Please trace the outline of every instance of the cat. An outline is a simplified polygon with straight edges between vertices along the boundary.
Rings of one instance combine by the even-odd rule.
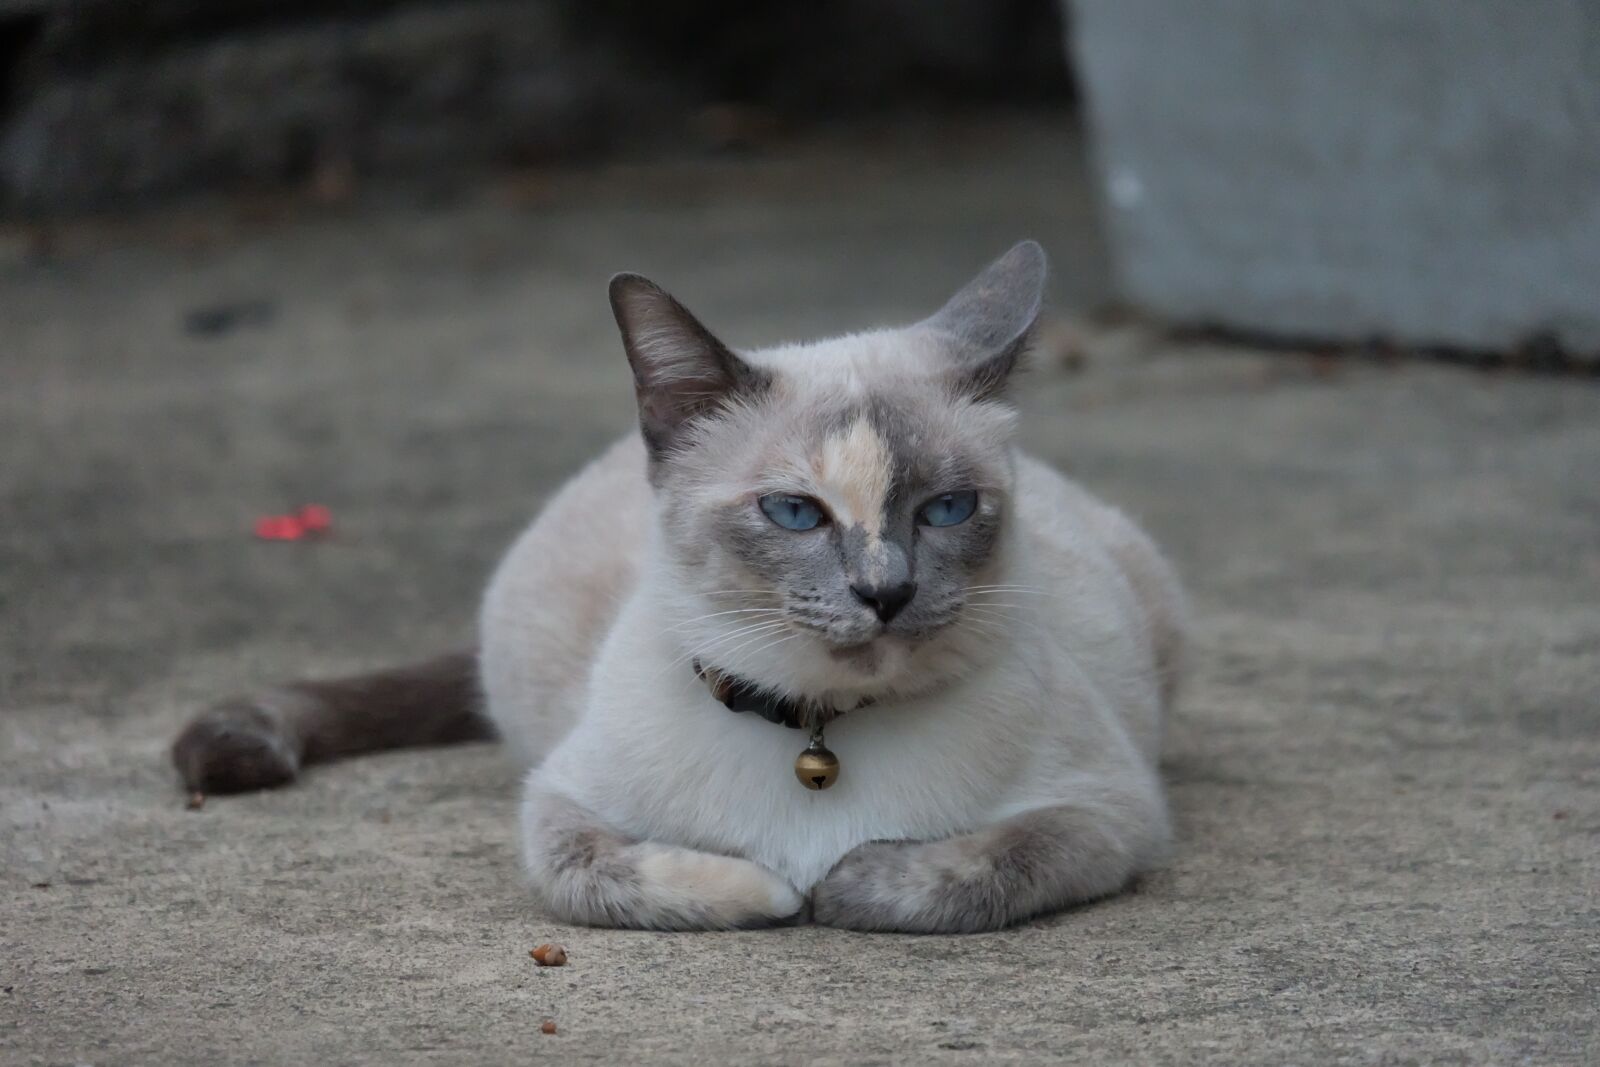
[[[661,929],[741,928],[807,921],[871,931],[962,932],[994,929],[1118,891],[1164,855],[1170,831],[1157,758],[1180,667],[1185,601],[1172,568],[1135,523],[1015,446],[1018,414],[1007,393],[1040,314],[1047,269],[1042,248],[1025,240],[992,263],[930,318],[912,326],[740,353],[726,346],[665,290],[637,274],[616,275],[609,294],[635,382],[640,426],[562,487],[509,551],[483,597],[477,651],[363,677],[286,685],[210,707],[177,738],[172,756],[191,790],[224,791],[284,784],[305,764],[378,748],[498,736],[526,768],[520,837],[528,879],[553,917],[577,923]],[[808,736],[784,725],[822,726],[838,773],[797,782],[794,763]]]

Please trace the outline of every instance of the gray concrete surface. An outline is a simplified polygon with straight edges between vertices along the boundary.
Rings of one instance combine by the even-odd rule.
[[[1158,314],[1281,335],[1494,349],[1558,342],[1577,357],[1600,364],[1600,9],[1584,0],[1529,0],[1525,2],[1248,0],[1072,0],[1074,60],[1087,98],[1121,283],[1128,297]]]
[[[516,774],[492,745],[392,754],[316,770],[291,789],[184,808],[164,748],[187,712],[211,697],[280,676],[358,668],[450,647],[469,633],[475,595],[497,553],[562,476],[631,418],[627,379],[602,296],[606,274],[624,266],[655,273],[739,343],[916,316],[1017,235],[1034,234],[1056,253],[1058,307],[1082,306],[1105,285],[1077,160],[1054,128],[876,137],[749,165],[511,178],[450,205],[373,195],[347,214],[226,205],[56,233],[50,263],[32,262],[25,234],[0,239],[0,701],[0,1063],[466,1063],[1594,1063],[1600,903],[1600,605],[1600,391],[1590,382],[1177,346],[1146,330],[1053,322],[1026,400],[1031,445],[1142,517],[1179,560],[1195,599],[1195,666],[1166,762],[1180,841],[1171,865],[1124,896],[1004,933],[963,938],[862,936],[814,928],[736,934],[664,935],[564,928],[543,918],[520,885],[512,836]],[[324,544],[260,544],[248,535],[253,517],[313,499],[334,508],[338,537]],[[186,334],[192,310],[255,301],[233,333]],[[571,950],[566,969],[536,970],[527,950],[555,938]]]

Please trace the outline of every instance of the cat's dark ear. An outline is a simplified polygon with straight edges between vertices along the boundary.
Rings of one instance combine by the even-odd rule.
[[[1023,240],[999,257],[949,300],[941,310],[920,325],[949,339],[953,346],[955,386],[966,394],[986,399],[999,395],[1026,349],[1042,305],[1048,263],[1042,247],[1035,241]]]
[[[768,376],[735,355],[670,294],[639,274],[621,273],[610,279],[610,300],[634,377],[642,432],[653,459],[673,448],[686,426],[736,394],[757,392],[768,384]]]

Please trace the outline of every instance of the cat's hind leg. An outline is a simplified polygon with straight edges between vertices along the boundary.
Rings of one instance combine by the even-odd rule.
[[[186,788],[193,791],[223,793],[268,788],[291,782],[303,766],[372,751],[493,738],[495,732],[482,714],[475,654],[463,652],[442,656],[423,663],[330,680],[296,682],[225,700],[202,711],[185,727],[172,746],[172,758]]]
[[[751,860],[629,838],[608,827],[590,811],[565,798],[534,787],[524,801],[522,820],[524,859],[530,879],[555,918],[580,924],[663,930],[732,929],[786,924],[803,918],[805,900],[787,881]]]

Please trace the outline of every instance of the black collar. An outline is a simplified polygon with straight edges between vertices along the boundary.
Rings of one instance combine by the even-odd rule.
[[[815,700],[786,698],[775,692],[712,667],[705,666],[697,658],[692,665],[696,676],[706,683],[714,698],[734,712],[751,712],[770,722],[794,729],[811,729],[823,725],[844,712],[829,704]],[[850,711],[873,702],[869,698],[856,703]]]

